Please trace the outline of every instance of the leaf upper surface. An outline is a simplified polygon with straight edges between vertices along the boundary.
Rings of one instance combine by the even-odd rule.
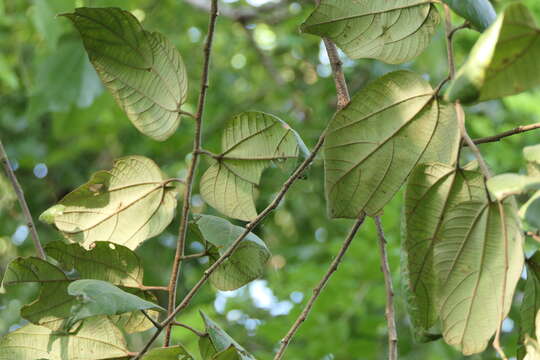
[[[519,328],[520,338],[520,343],[518,347],[518,359],[522,359],[526,356],[525,342],[528,337],[534,339],[538,340],[536,336],[537,331],[535,319],[540,310],[540,253],[538,251],[526,261],[527,271],[527,279],[525,284],[524,295],[520,310],[520,324]]]
[[[471,22],[474,27],[482,32],[492,24],[496,19],[496,13],[489,0],[444,0],[442,1],[448,5],[458,14]]]

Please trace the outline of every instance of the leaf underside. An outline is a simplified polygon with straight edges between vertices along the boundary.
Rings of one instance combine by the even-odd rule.
[[[540,310],[540,253],[538,251],[526,261],[527,268],[527,279],[525,285],[524,295],[520,310],[519,344],[517,354],[519,360],[523,359],[526,354],[526,349],[524,343],[526,341],[527,337],[538,340],[536,337],[537,330],[535,321],[536,317]]]
[[[489,0],[475,0],[471,1],[457,0],[442,0],[458,14],[470,22],[477,29],[482,32],[492,24],[496,19],[497,15]]]

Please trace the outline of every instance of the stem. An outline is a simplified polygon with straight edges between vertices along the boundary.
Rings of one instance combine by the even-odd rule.
[[[525,236],[531,237],[533,239],[538,242],[540,242],[540,231],[535,232],[529,231],[527,232],[525,232]]]
[[[465,116],[463,108],[459,101],[455,101],[455,107],[457,116],[458,124],[460,128],[462,138],[473,153],[479,164],[480,168],[486,179],[490,178],[492,176],[488,166],[478,148],[469,135],[466,128],[465,121]],[[445,3],[444,7],[445,11],[445,22],[447,50],[450,79],[455,79],[455,66],[453,48],[452,37],[455,32],[453,32],[451,20],[451,13],[449,8]]]
[[[473,140],[475,144],[482,144],[486,143],[497,142],[507,137],[526,132],[538,129],[540,129],[540,123],[533,124],[524,126],[520,126],[508,131],[495,135],[487,137],[476,139]]]
[[[200,252],[202,253],[198,253],[187,255],[182,256],[182,260],[188,260],[200,258],[207,256],[208,256],[208,253],[206,252]]]
[[[330,278],[337,269],[339,265],[351,244],[357,232],[363,223],[366,215],[362,212],[350,231],[338,253],[323,277],[318,284],[313,290],[313,294],[299,316],[293,324],[281,342],[280,348],[274,358],[274,360],[281,360],[291,340],[302,324],[307,318],[313,307],[315,302],[330,279]]]
[[[44,250],[39,239],[39,235],[38,234],[25,198],[23,190],[18,181],[9,161],[9,159],[0,139],[0,161],[2,164],[9,180],[14,190],[26,221],[26,226],[28,227],[33,240],[36,251],[38,255],[41,259],[46,259],[46,255]]]
[[[155,326],[153,327],[159,328],[157,329],[161,328],[161,326],[159,322],[155,320],[150,316],[148,314],[145,310],[141,310],[141,311],[146,318]]]
[[[200,337],[206,336],[204,335],[206,334],[202,332],[197,330],[194,328],[186,324],[181,323],[176,321],[175,321],[171,323],[173,326],[178,326],[187,329],[196,335]]]
[[[379,242],[379,246],[381,262],[381,267],[384,277],[386,293],[386,306],[385,315],[387,320],[388,332],[388,360],[398,360],[398,351],[397,347],[398,339],[395,316],[394,305],[394,294],[391,273],[387,253],[387,244],[382,223],[380,217],[378,216],[374,218],[374,220],[376,225]]]
[[[191,197],[201,148],[202,136],[202,122],[208,85],[209,71],[211,52],[218,12],[218,0],[212,0],[210,14],[210,18],[207,37],[204,49],[204,59],[197,112],[195,115],[195,132],[192,156],[192,160],[188,170],[184,192],[184,198],[176,251],[169,283],[168,311],[169,315],[173,313],[176,302],[176,293],[179,274],[186,241],[189,214],[191,206]],[[171,326],[167,326],[164,345],[168,347],[170,340]]]
[[[144,291],[168,291],[168,287],[162,286],[141,286],[140,289]]]
[[[347,106],[350,101],[350,97],[344,74],[342,68],[342,63],[339,57],[338,51],[334,43],[326,38],[322,38],[329,58],[337,93],[337,111],[341,110]]]

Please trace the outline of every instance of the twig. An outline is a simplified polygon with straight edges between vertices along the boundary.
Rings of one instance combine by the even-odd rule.
[[[171,324],[174,326],[178,326],[187,329],[196,335],[200,337],[202,337],[206,335],[206,334],[200,331],[199,331],[192,327],[186,324],[181,323],[176,321],[173,321]]]
[[[161,327],[160,323],[152,318],[145,310],[141,310],[141,311],[146,318],[158,329],[162,328]]]
[[[205,155],[217,160],[221,159],[222,156],[219,155],[204,149],[197,149],[198,153],[201,154]]]
[[[208,85],[209,71],[211,52],[218,12],[218,0],[212,0],[210,12],[210,18],[209,22],[206,42],[204,48],[204,62],[203,66],[197,112],[195,116],[195,132],[193,148],[193,155],[191,163],[189,167],[184,190],[184,198],[176,251],[169,283],[168,314],[172,313],[176,304],[176,294],[178,278],[179,274],[186,241],[189,214],[191,206],[191,198],[194,180],[198,164],[202,139],[202,122]],[[168,325],[165,336],[164,345],[168,346],[170,339],[171,327]]]
[[[168,287],[164,286],[141,286],[140,289],[144,291],[168,291]]]
[[[520,126],[508,131],[495,135],[487,137],[475,139],[472,141],[476,144],[484,144],[486,143],[497,142],[507,137],[526,132],[535,130],[540,128],[540,123],[533,124],[524,126]]]
[[[190,117],[194,119],[196,118],[196,115],[186,111],[180,110],[177,112],[182,115],[184,115]]]
[[[378,216],[374,218],[379,240],[379,246],[381,262],[381,267],[384,277],[386,293],[386,306],[385,315],[387,320],[388,332],[388,360],[398,360],[398,351],[397,347],[398,339],[395,316],[394,305],[394,294],[391,273],[386,248],[387,244],[382,223],[380,217]]]
[[[11,166],[9,159],[0,139],[0,161],[2,164],[9,180],[14,190],[26,221],[26,224],[29,229],[31,235],[33,240],[36,251],[39,257],[46,260],[46,255],[44,250],[40,242],[39,236],[36,229],[32,216],[27,204],[22,187],[21,187]]]
[[[182,260],[188,260],[195,259],[203,257],[208,256],[208,253],[206,252],[200,252],[202,253],[198,253],[187,255],[182,256]]]
[[[324,37],[323,41],[325,45],[326,49],[330,62],[333,73],[337,94],[337,109],[341,110],[347,106],[350,101],[350,97],[344,74],[342,68],[342,63],[339,57],[338,51],[334,43],[328,39]]]
[[[291,327],[285,336],[281,341],[280,347],[273,360],[281,360],[291,340],[302,324],[307,318],[313,307],[315,302],[333,274],[337,269],[348,249],[357,232],[363,223],[366,215],[362,212],[350,231],[338,253],[332,262],[330,266],[318,284],[313,290],[313,293],[308,302],[301,313]]]

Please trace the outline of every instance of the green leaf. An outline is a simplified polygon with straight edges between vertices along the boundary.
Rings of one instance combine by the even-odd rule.
[[[71,282],[67,289],[69,295],[76,297],[76,303],[71,309],[73,316],[70,320],[74,323],[80,320],[101,315],[117,315],[128,312],[151,309],[157,309],[165,311],[163,308],[151,302],[144,300],[137,296],[124,291],[110,283],[102,280],[84,279]]]
[[[231,346],[225,350],[218,353],[211,359],[215,360],[242,360],[242,358],[234,346]]]
[[[366,87],[355,96],[347,107],[336,114],[330,122],[324,147],[326,187],[326,193],[330,216],[334,218],[356,218],[360,212],[364,211],[369,215],[377,215],[401,187],[417,163],[431,161],[453,164],[456,160],[459,148],[459,134],[453,106],[441,104],[437,99],[431,86],[420,76],[408,71],[397,71],[384,76]]]
[[[439,286],[437,300],[444,338],[448,344],[456,346],[466,355],[478,353],[485,349],[491,336],[495,333],[500,323],[506,316],[510,308],[515,288],[523,269],[523,235],[512,201],[504,204],[469,201],[460,203],[448,211],[438,239],[434,247],[433,263]]]
[[[144,134],[156,140],[165,140],[175,132],[180,122],[181,105],[187,100],[187,76],[182,58],[174,46],[161,34],[147,32],[130,12],[115,8],[77,8],[74,13],[62,14],[70,19],[81,34],[88,55],[103,82],[111,92],[119,105],[126,113],[136,128]]]
[[[199,338],[198,344],[199,350],[202,360],[212,360],[213,357],[217,352],[215,348],[209,335],[204,335]]]
[[[498,199],[503,199],[509,196],[516,195],[520,195],[530,191],[540,190],[540,177],[534,177],[510,173],[494,176],[487,181],[487,186],[490,192]]]
[[[223,291],[234,290],[262,276],[268,260],[270,256],[270,252],[263,240],[262,240],[253,233],[249,233],[238,246],[232,255],[219,266],[210,276],[210,282],[218,289]],[[211,264],[215,262],[245,230],[243,227],[236,226],[224,219],[218,217],[206,215],[201,215],[194,223],[201,237],[206,244],[207,250],[209,254]]]
[[[403,258],[402,267],[404,274],[409,311],[417,336],[421,338],[429,334],[429,330],[436,322],[438,318],[438,311],[435,302],[437,283],[433,267],[433,249],[437,241],[441,227],[449,209],[461,202],[473,200],[482,201],[487,201],[483,175],[479,172],[457,169],[453,166],[437,163],[419,164],[412,173],[408,181],[405,194],[405,237],[402,248],[402,254]]]
[[[403,63],[412,60],[425,50],[440,21],[439,15],[434,5],[427,0],[410,0],[388,1],[371,0],[361,1],[337,0],[322,0],[315,10],[301,27],[302,31],[331,39],[351,58],[355,59],[366,58],[372,58],[393,64]]]
[[[540,229],[540,190],[528,200],[520,209],[519,213],[522,219],[523,219],[531,226],[535,229]]]
[[[532,15],[526,7],[520,3],[511,3],[493,25],[484,32],[475,45],[467,61],[459,71],[447,92],[446,97],[453,102],[459,100],[464,103],[470,103],[498,98],[519,93],[540,85],[540,64],[537,60],[540,56],[540,31]]]
[[[211,342],[218,354],[214,355],[211,359],[216,359],[220,352],[227,350],[231,347],[234,347],[239,356],[239,360],[256,360],[252,355],[248,353],[245,349],[234,340],[211,319],[207,315],[200,311],[201,316],[203,319],[206,327],[206,331],[210,338]],[[223,359],[219,358],[220,360],[231,359],[228,357],[224,357]]]
[[[496,19],[497,15],[489,0],[442,0],[449,6],[459,15],[471,22],[472,25],[481,32],[488,28]]]
[[[194,360],[193,356],[181,345],[176,345],[178,346],[173,346],[165,348],[155,348],[150,351],[142,357],[142,360]]]
[[[100,171],[94,174],[89,181],[64,197],[58,204],[65,206],[61,212],[57,205],[43,215],[48,221],[52,215],[56,226],[66,238],[80,243],[87,248],[96,241],[110,241],[134,249],[145,240],[160,234],[169,224],[173,218],[176,205],[176,191],[174,187],[169,187],[161,171],[153,161],[141,156],[130,156],[116,160],[113,169],[109,171]]]
[[[260,112],[244,112],[232,118],[225,126],[223,130],[222,143],[223,152],[218,156],[218,160],[205,172],[201,180],[200,188],[201,194],[206,202],[227,216],[248,222],[257,216],[253,194],[256,186],[258,186],[264,169],[268,167],[274,161],[281,161],[298,156],[299,147],[306,147],[299,140],[298,134],[283,121],[272,115]]]
[[[66,360],[92,360],[111,359],[127,357],[129,353],[123,336],[119,329],[108,320],[104,318],[96,318],[86,320],[77,333],[73,334],[62,334],[54,333],[48,328],[31,324],[25,326],[8,334],[0,339],[0,360],[29,359]]]
[[[537,340],[536,336],[537,330],[535,321],[536,317],[540,310],[540,252],[537,252],[526,261],[527,271],[527,279],[525,284],[524,295],[520,310],[520,328],[519,332],[520,336],[518,350],[518,359],[523,359],[526,353],[525,344],[527,337],[529,337]]]
[[[540,145],[533,146],[529,146],[524,148],[523,152],[525,158],[527,162],[527,168],[529,176],[540,176]]]
[[[31,303],[22,307],[20,315],[37,325],[45,326],[53,330],[63,329],[71,322],[66,320],[71,317],[72,306],[76,303],[76,299],[68,294],[68,285],[73,281],[79,279],[96,279],[110,282],[123,287],[123,290],[150,301],[157,301],[154,296],[142,290],[143,269],[137,256],[127,248],[110,243],[98,242],[92,250],[87,251],[77,244],[68,245],[61,242],[48,243],[45,248],[48,255],[59,261],[60,268],[41,259],[32,257],[15,259],[9,265],[4,276],[3,286],[8,286],[27,283],[38,283],[42,286],[38,299]],[[144,331],[154,326],[141,312],[134,312],[110,317],[113,322],[129,333]],[[156,311],[151,310],[147,313],[155,319],[158,315]],[[69,279],[65,274],[71,274]]]

